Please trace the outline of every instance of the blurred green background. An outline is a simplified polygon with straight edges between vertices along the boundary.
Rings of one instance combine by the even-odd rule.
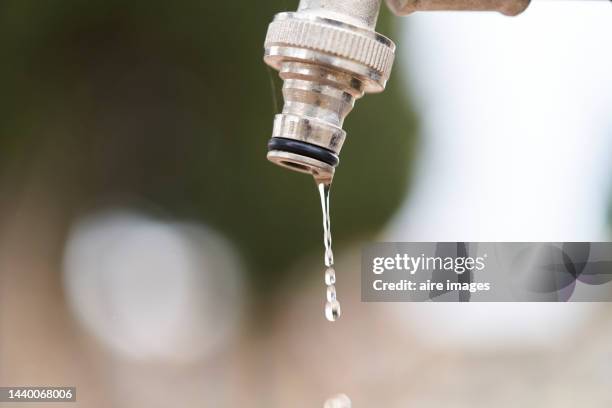
[[[176,2],[158,1],[68,0],[58,1],[4,0],[0,5],[1,90],[0,153],[1,194],[6,218],[19,211],[19,197],[25,188],[57,203],[57,221],[66,228],[74,217],[97,208],[115,204],[144,206],[160,216],[194,220],[212,226],[236,244],[247,265],[249,277],[256,294],[268,294],[287,278],[287,267],[305,254],[322,249],[319,200],[312,179],[275,167],[264,158],[275,112],[274,97],[282,83],[262,62],[262,46],[267,26],[276,12],[296,9],[297,1],[270,0],[254,2],[236,2],[191,0]],[[348,240],[367,237],[386,222],[405,194],[409,175],[406,169],[414,146],[416,121],[400,77],[393,75],[384,94],[367,96],[357,103],[345,126],[348,135],[331,195],[334,242],[340,249]],[[384,8],[378,30],[394,39],[388,11]]]

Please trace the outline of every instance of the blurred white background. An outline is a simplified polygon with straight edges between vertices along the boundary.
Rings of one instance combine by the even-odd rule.
[[[606,217],[612,184],[612,55],[610,51],[612,34],[612,8],[607,1],[536,1],[518,19],[487,13],[419,13],[402,21],[403,31],[398,52],[423,121],[423,134],[412,195],[381,236],[383,241],[598,241],[610,239]],[[589,317],[595,305],[530,304],[456,305],[412,305],[401,310],[409,315],[406,322],[416,321],[420,332],[434,342],[463,342],[467,345],[496,347],[508,343],[518,346],[533,343],[547,346],[571,333]],[[438,325],[428,324],[434,315]]]

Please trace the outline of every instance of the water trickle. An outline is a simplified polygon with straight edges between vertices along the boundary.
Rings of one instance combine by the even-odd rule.
[[[334,260],[332,248],[332,243],[330,213],[330,195],[331,179],[318,179],[315,175],[315,180],[319,191],[323,217],[324,245],[325,249],[324,262],[326,268],[324,276],[324,280],[326,287],[325,317],[328,321],[333,322],[339,319],[341,315],[341,306],[337,299],[336,286],[336,276],[334,266]],[[338,394],[326,400],[324,404],[324,408],[351,408],[351,401],[349,397],[344,394]]]
[[[330,267],[328,267],[325,272],[325,283],[327,286],[334,285],[336,281],[335,271],[334,268]]]
[[[334,285],[331,285],[327,287],[327,291],[326,296],[328,302],[332,302],[332,301],[336,300],[336,290]]]
[[[324,261],[326,267],[333,267],[334,261],[332,247],[331,226],[329,204],[331,182],[319,182],[315,179],[318,183],[318,187],[319,191],[323,216],[324,241],[325,253]]]
[[[327,287],[326,290],[325,316],[329,322],[336,321],[341,315],[341,308],[336,296],[336,287],[335,289],[336,278],[335,271],[333,267],[334,261],[332,247],[331,226],[329,206],[330,194],[331,180],[319,180],[315,178],[319,191],[323,216],[324,246],[325,250],[324,261],[326,268],[324,278],[325,283]]]

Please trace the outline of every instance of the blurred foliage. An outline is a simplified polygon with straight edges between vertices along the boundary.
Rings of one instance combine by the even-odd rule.
[[[264,33],[275,12],[296,9],[297,1],[271,0],[248,2],[188,0],[178,2],[158,1],[74,0],[51,1],[3,0],[0,4],[1,83],[0,174],[4,195],[16,194],[26,181],[39,178],[68,206],[67,224],[73,215],[98,207],[109,197],[139,197],[159,205],[169,216],[198,220],[216,228],[238,245],[257,288],[273,288],[293,260],[322,246],[319,201],[311,178],[277,168],[264,160],[275,108],[271,83],[278,83],[275,72],[268,71],[262,61]],[[397,67],[386,92],[359,100],[345,127],[349,134],[332,192],[332,213],[335,244],[371,234],[388,219],[404,197],[415,132],[415,119],[403,90]],[[389,14],[384,10],[378,30],[391,36]]]

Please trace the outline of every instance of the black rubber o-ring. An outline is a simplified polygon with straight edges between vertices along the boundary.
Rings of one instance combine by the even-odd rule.
[[[309,157],[321,161],[334,167],[338,165],[339,161],[339,157],[328,149],[308,143],[291,139],[276,137],[272,137],[268,143],[268,151],[276,150],[279,151],[284,151]]]

